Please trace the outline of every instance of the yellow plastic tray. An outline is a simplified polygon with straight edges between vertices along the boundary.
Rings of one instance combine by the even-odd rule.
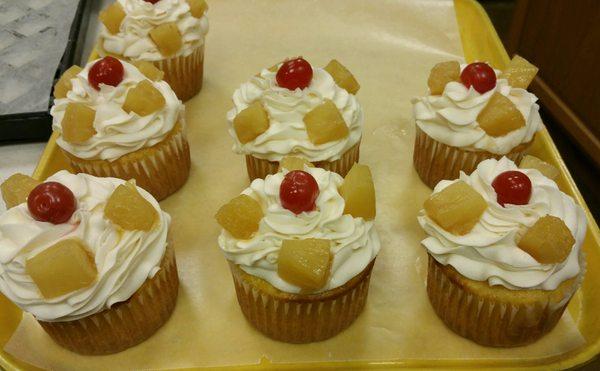
[[[557,181],[561,189],[575,198],[584,208],[589,222],[588,231],[583,247],[587,255],[588,271],[582,287],[578,292],[568,308],[586,342],[586,345],[555,357],[541,359],[513,360],[397,360],[390,362],[373,362],[323,363],[311,364],[311,367],[378,368],[405,367],[410,368],[428,366],[459,368],[498,368],[521,367],[547,369],[552,368],[569,368],[588,362],[600,352],[600,318],[596,314],[596,308],[600,308],[600,295],[595,284],[600,277],[600,234],[597,226],[561,157],[548,133],[544,131],[538,135],[531,152],[535,155],[557,166],[562,173]],[[502,68],[508,63],[509,58],[483,8],[475,0],[455,0],[455,10],[466,61],[481,60],[490,61],[496,68]],[[50,139],[33,175],[36,179],[44,179],[60,169],[71,169],[57,146],[54,134]],[[21,320],[22,312],[0,294],[0,348],[9,340]],[[0,366],[8,370],[37,369],[0,350]],[[249,368],[295,368],[302,368],[302,365],[272,364],[267,360],[263,360],[260,364]]]

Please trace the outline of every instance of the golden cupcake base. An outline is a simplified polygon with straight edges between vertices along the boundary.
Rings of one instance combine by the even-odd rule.
[[[115,304],[109,309],[78,320],[59,322],[51,322],[37,321],[56,343],[74,352],[85,355],[98,355],[116,353],[136,345],[149,338],[170,318],[177,300],[179,283],[176,261],[173,247],[169,243],[159,270],[153,277],[148,279],[127,301]]]
[[[427,292],[431,305],[439,317],[452,331],[481,345],[496,347],[512,347],[525,345],[534,342],[553,329],[561,317],[570,300],[582,281],[583,273],[562,283],[557,289],[551,291],[541,290],[512,290],[499,286],[491,286],[484,282],[471,280],[461,275],[452,267],[442,265],[429,255],[427,282]],[[580,264],[585,264],[581,258]]]
[[[141,149],[123,156],[114,161],[100,160],[83,160],[63,150],[76,173],[85,173],[100,177],[114,177],[126,180],[135,179],[137,185],[150,193],[159,201],[174,193],[184,185],[188,178],[191,164],[189,146],[181,123],[177,123],[170,134],[161,142],[151,147]]]
[[[336,335],[351,325],[363,310],[367,299],[371,272],[375,261],[373,260],[363,271],[344,285],[335,289],[316,294],[293,294],[282,292],[260,278],[247,274],[238,266],[229,262],[239,304],[244,315],[255,328],[272,339],[290,343],[307,343],[325,340]]]
[[[437,141],[429,136],[416,125],[416,135],[413,158],[413,163],[416,170],[422,181],[428,186],[433,189],[438,182],[442,180],[453,180],[459,178],[460,171],[464,172],[468,175],[472,173],[480,162],[489,159],[499,159],[505,156],[518,165],[531,145],[532,141],[520,145],[516,147],[510,152],[504,155],[498,155],[485,151],[470,151],[455,147],[449,146]]]
[[[360,141],[345,152],[340,159],[333,161],[321,161],[312,163],[315,166],[333,172],[337,173],[343,177],[349,172],[353,165],[359,161],[360,151]],[[246,155],[246,164],[248,175],[251,181],[258,178],[263,179],[268,175],[277,173],[279,168],[279,161],[270,161],[258,158],[251,155]]]
[[[165,73],[164,79],[171,87],[179,99],[185,102],[197,94],[201,89],[203,81],[204,49],[204,45],[200,45],[189,55],[166,59],[152,62],[154,65]]]

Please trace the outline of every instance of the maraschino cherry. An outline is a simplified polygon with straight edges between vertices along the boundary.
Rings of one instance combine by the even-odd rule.
[[[111,56],[107,56],[96,62],[90,69],[88,73],[88,78],[89,82],[96,90],[100,90],[99,84],[104,84],[112,86],[117,86],[123,80],[124,72],[124,68],[122,64],[118,59]]]
[[[496,75],[493,69],[488,64],[480,62],[476,62],[468,65],[464,68],[460,76],[462,83],[468,88],[472,86],[478,92],[482,94],[492,89],[496,86]]]
[[[276,77],[277,84],[281,87],[286,88],[290,90],[294,90],[298,88],[303,89],[309,86],[313,76],[313,71],[311,65],[301,57],[300,57],[284,62],[277,72]]]
[[[497,196],[497,201],[501,206],[505,207],[506,204],[521,205],[528,204],[532,193],[532,183],[527,175],[519,171],[505,171],[497,176],[492,182],[492,186],[496,192]]]
[[[27,199],[28,208],[33,218],[39,221],[48,222],[55,224],[60,224],[69,220],[76,209],[76,202],[75,197],[71,190],[62,184],[57,182],[45,182],[35,187],[30,193]]]
[[[143,0],[146,2],[153,4],[157,3],[157,2],[161,0]]]
[[[312,175],[304,171],[298,170],[288,172],[281,183],[279,192],[282,206],[296,214],[304,212],[315,210],[315,202],[318,196],[319,192],[318,184]]]

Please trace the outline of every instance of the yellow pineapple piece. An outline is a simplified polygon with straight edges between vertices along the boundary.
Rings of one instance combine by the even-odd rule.
[[[226,204],[221,207],[215,216],[218,223],[234,237],[238,239],[250,239],[255,232],[258,231],[260,221],[263,217],[263,212],[259,203],[248,195],[239,195]]]
[[[164,23],[156,27],[150,31],[150,37],[156,45],[162,55],[167,57],[176,54],[180,49],[182,45],[182,37],[176,23],[172,22]]]
[[[113,223],[125,230],[135,230],[150,231],[158,220],[158,212],[148,200],[141,196],[136,187],[131,181],[118,186],[108,199],[104,211],[105,217]]]
[[[371,172],[368,166],[355,163],[344,179],[344,181],[339,191],[345,201],[345,206],[344,213],[349,214],[356,218],[361,217],[366,220],[371,220],[375,218],[376,214],[376,199],[374,186],[372,178]]]
[[[558,177],[560,173],[558,169],[552,165],[534,156],[530,155],[526,155],[520,162],[519,167],[523,169],[536,169],[546,177],[554,180]]]
[[[509,65],[503,72],[500,77],[507,79],[509,84],[513,87],[527,89],[533,79],[536,75],[539,69],[534,65],[529,62],[525,59],[518,55],[515,55],[511,61]]]
[[[73,65],[63,73],[63,74],[57,82],[54,87],[54,97],[58,99],[65,98],[67,94],[72,88],[71,79],[75,77],[78,73],[82,71],[82,68],[76,65]]]
[[[132,64],[134,64],[142,74],[143,74],[149,79],[153,81],[158,81],[162,80],[164,76],[164,72],[157,68],[153,63],[146,61],[133,61]]]
[[[543,264],[552,264],[559,263],[565,260],[569,254],[575,242],[575,240],[571,232],[561,219],[551,215],[547,215],[537,220],[535,224],[527,230],[525,234],[518,243],[518,247],[529,254],[537,261]]]
[[[303,120],[306,126],[308,136],[310,141],[316,145],[344,138],[349,135],[349,130],[339,110],[331,100],[327,99],[324,103],[316,107],[305,115]]]
[[[304,166],[313,167],[315,166],[312,163],[303,158],[299,157],[291,156],[285,156],[280,162],[279,166],[279,170],[286,168],[288,171],[299,170],[303,170]]]
[[[67,105],[64,116],[61,123],[62,132],[62,136],[65,141],[71,143],[82,143],[86,141],[96,134],[94,123],[96,111],[83,103],[73,102]]]
[[[469,185],[462,181],[458,181],[439,192],[431,195],[429,199],[425,201],[424,207],[428,216],[445,230],[456,235],[465,235],[474,227],[487,207],[487,204],[483,197]]]
[[[479,114],[477,118],[480,127],[489,135],[495,137],[503,136],[510,132],[525,126],[525,119],[514,103],[510,99],[499,93],[495,92],[486,105]]]
[[[110,5],[106,8],[100,12],[99,17],[100,20],[108,30],[111,34],[115,34],[119,32],[122,21],[125,17],[126,14],[120,3],[116,1]]]
[[[307,239],[303,240],[284,240],[278,256],[278,274],[284,280],[305,290],[316,290],[322,288],[326,283],[330,273],[330,268],[332,260],[332,255],[330,251],[331,241],[322,239]]]
[[[124,103],[122,107],[125,112],[129,113],[132,111],[140,116],[146,116],[155,112],[163,108],[166,102],[161,92],[153,86],[149,80],[142,80],[134,87],[129,90]]]
[[[337,85],[349,92],[351,94],[356,94],[360,88],[360,86],[358,82],[349,70],[335,59],[332,59],[327,65],[324,69],[332,76]]]
[[[25,202],[30,192],[38,185],[42,183],[26,175],[17,173],[12,175],[8,178],[0,185],[0,189],[7,209],[11,208]]]
[[[60,296],[89,286],[96,280],[97,274],[97,269],[92,255],[86,247],[83,241],[78,239],[68,238],[60,241],[31,258],[26,260],[26,272],[32,279],[37,286],[43,297],[48,299]]]
[[[447,62],[442,62],[437,64],[431,69],[430,74],[428,80],[428,86],[432,95],[438,95],[442,94],[444,90],[446,85],[450,82],[455,81],[460,81],[460,64],[456,61],[449,61]]]
[[[187,2],[190,8],[190,12],[194,18],[201,18],[206,11],[208,10],[208,6],[205,0],[187,0]]]
[[[238,114],[233,121],[233,126],[239,141],[243,144],[250,142],[263,133],[269,128],[269,118],[267,112],[259,101],[255,101],[245,109],[238,113]]]

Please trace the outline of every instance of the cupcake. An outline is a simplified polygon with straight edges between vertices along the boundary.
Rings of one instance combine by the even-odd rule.
[[[237,197],[222,207],[215,216],[223,229],[218,239],[218,243],[230,266],[239,304],[247,320],[259,331],[276,340],[293,343],[306,343],[324,340],[337,334],[349,326],[363,310],[366,301],[371,273],[381,243],[374,226],[375,208],[375,194],[370,171],[367,166],[356,164],[344,179],[338,174],[312,166],[300,160],[285,160],[282,170],[263,179],[257,179]]]
[[[332,60],[325,68],[313,68],[304,58],[295,58],[265,69],[238,88],[233,95],[234,108],[227,113],[229,132],[234,141],[234,152],[245,155],[248,174],[251,180],[276,173],[282,158],[289,155],[305,158],[316,166],[332,171],[344,176],[359,159],[359,148],[362,134],[363,112],[355,96],[359,88],[358,83],[350,72],[336,60]]]
[[[168,320],[176,303],[179,283],[173,246],[169,238],[170,216],[161,210],[157,202],[149,193],[130,182],[115,178],[98,178],[85,174],[73,174],[62,170],[41,183],[23,175],[13,175],[1,187],[8,210],[0,216],[0,280],[0,292],[24,311],[31,314],[54,341],[73,352],[90,355],[115,353],[138,344],[151,336]]]
[[[515,56],[508,67],[503,71],[495,70],[486,63],[477,62],[466,65],[454,61],[439,63],[431,71],[428,82],[430,95],[412,100],[414,115],[416,122],[416,135],[413,162],[418,174],[425,184],[432,188],[441,180],[446,179],[450,180],[457,179],[461,171],[470,174],[481,161],[492,158],[499,159],[504,156],[518,163],[531,145],[535,135],[543,126],[539,113],[539,107],[536,103],[537,97],[525,90],[537,72],[537,68],[519,56]]]
[[[138,185],[152,194],[156,199],[161,200],[178,190],[187,180],[190,167],[189,147],[185,134],[184,106],[166,82],[160,79],[163,73],[151,65],[145,65],[138,68],[128,63],[112,57],[106,57],[87,64],[84,69],[74,66],[67,70],[54,89],[55,98],[51,113],[53,120],[53,130],[58,133],[56,142],[68,159],[75,171],[103,177],[116,177],[127,180],[135,179]]]
[[[462,172],[458,180],[438,182],[417,219],[427,236],[422,242],[428,254],[427,294],[436,313],[451,330],[482,345],[498,347],[512,347],[532,343],[553,329],[582,281],[585,271],[584,254],[581,247],[586,233],[586,219],[583,210],[551,180],[535,168],[519,168],[506,157],[499,160],[485,159],[470,176]]]
[[[101,56],[110,55],[133,62],[144,62],[151,63],[165,73],[164,78],[181,100],[185,101],[196,95],[202,87],[205,37],[208,31],[207,5],[204,0],[117,0],[101,12],[99,18],[103,25],[101,29],[97,49]]]

